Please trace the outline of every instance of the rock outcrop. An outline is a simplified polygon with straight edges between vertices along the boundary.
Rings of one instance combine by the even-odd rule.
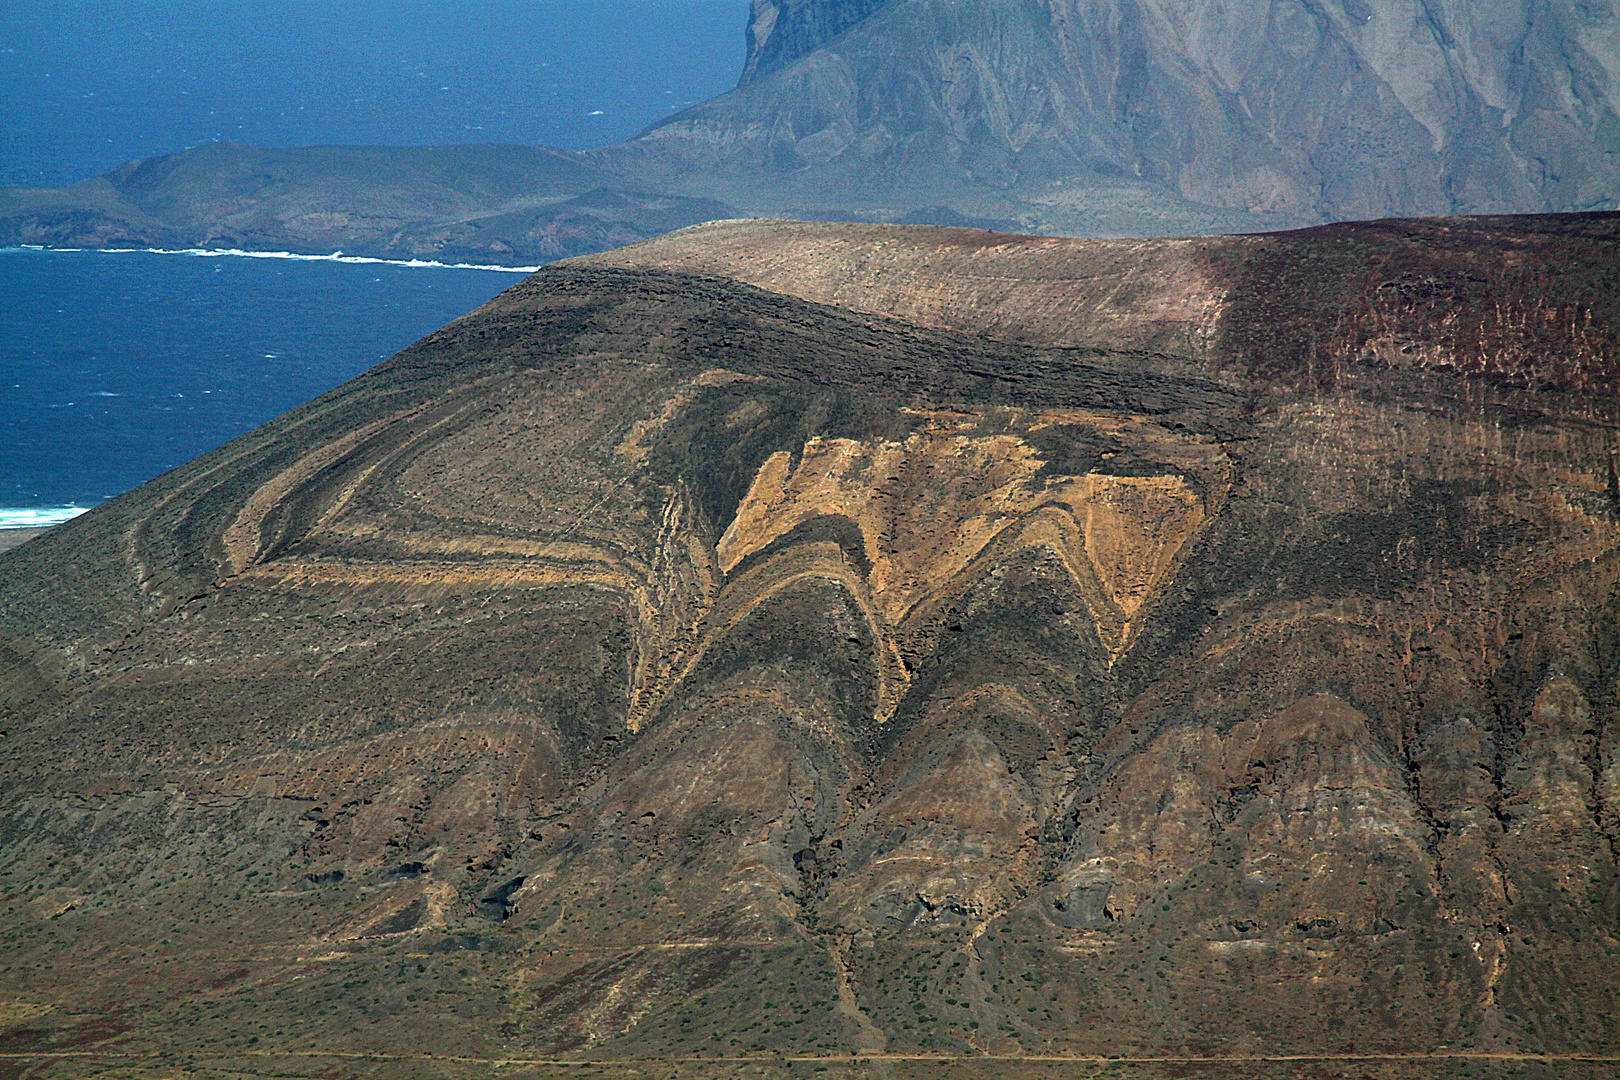
[[[1617,215],[1352,224],[1263,237],[1154,242],[1067,241],[923,227],[726,223],[550,268],[333,393],[0,557],[0,991],[11,1052],[174,1053],[239,1072],[336,1066],[321,1053],[647,1061],[748,1058],[713,1070],[881,1052],[896,1075],[926,1075],[928,1054],[1196,1058],[1356,1055],[1333,1065],[1433,1077],[1549,1053],[1566,1075],[1603,1075],[1616,1054],[1620,796],[1614,635],[1620,554],[1615,432]]]

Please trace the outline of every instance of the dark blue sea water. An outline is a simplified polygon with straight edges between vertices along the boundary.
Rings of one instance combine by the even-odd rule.
[[[65,507],[87,507],[148,480],[341,383],[520,280],[521,274],[494,271],[142,253],[62,252],[0,249],[0,527],[60,519]]]
[[[63,184],[101,174],[125,162],[217,140],[276,147],[318,144],[427,145],[458,143],[538,144],[581,150],[624,140],[663,116],[732,88],[742,68],[748,0],[235,0],[0,0],[0,184]]]
[[[255,145],[511,143],[582,149],[625,140],[650,123],[734,86],[743,63],[747,0],[180,0],[0,0],[0,184],[63,184],[105,172],[124,162],[220,139]],[[332,387],[495,294],[517,276],[495,272],[160,255],[0,251],[0,527],[60,519],[65,507],[92,505],[173,467]]]

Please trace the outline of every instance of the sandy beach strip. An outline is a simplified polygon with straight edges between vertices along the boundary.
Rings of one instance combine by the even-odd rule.
[[[19,528],[0,528],[0,552],[4,552],[46,532],[47,528],[39,527],[21,527]]]

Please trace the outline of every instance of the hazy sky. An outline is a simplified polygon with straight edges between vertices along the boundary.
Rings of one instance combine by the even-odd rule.
[[[743,64],[747,0],[115,0],[0,0],[0,183],[63,183],[98,174],[124,161],[220,138],[269,147],[322,143],[419,144],[470,142],[538,143],[576,150],[623,140],[662,116],[733,87]]]

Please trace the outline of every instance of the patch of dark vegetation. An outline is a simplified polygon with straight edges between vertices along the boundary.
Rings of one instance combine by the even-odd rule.
[[[1404,220],[1338,225],[1247,239],[1241,246],[1213,246],[1207,260],[1215,276],[1230,288],[1230,306],[1222,321],[1220,350],[1226,359],[1259,380],[1291,386],[1333,387],[1358,366],[1455,373],[1510,388],[1587,393],[1613,385],[1620,373],[1620,211],[1579,215]]]

